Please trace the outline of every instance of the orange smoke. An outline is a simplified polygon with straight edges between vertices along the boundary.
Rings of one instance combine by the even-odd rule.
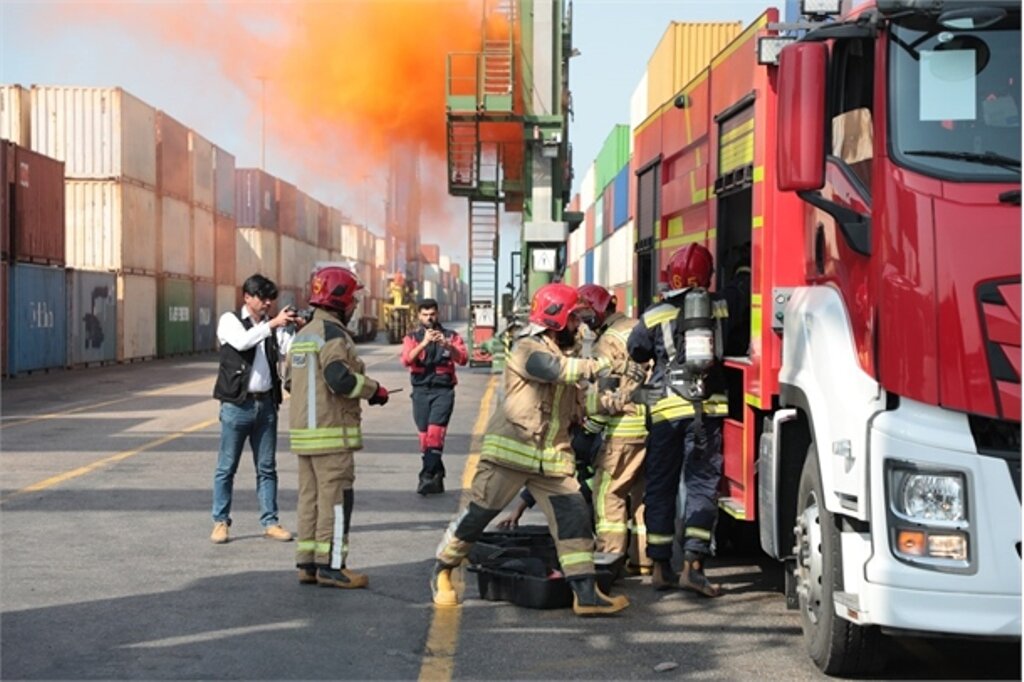
[[[164,46],[205,56],[251,100],[249,119],[238,124],[259,127],[262,108],[262,76],[266,83],[265,114],[272,156],[286,156],[309,177],[286,178],[318,195],[311,183],[348,188],[353,197],[370,177],[373,191],[383,192],[391,148],[416,149],[430,172],[422,173],[421,200],[427,208],[442,210],[449,198],[441,169],[446,159],[445,99],[447,54],[480,51],[484,32],[482,0],[348,0],[272,3],[243,0],[224,3],[61,3],[53,14],[62,21],[113,23],[135,33],[148,32]],[[175,84],[192,91],[188,84]]]

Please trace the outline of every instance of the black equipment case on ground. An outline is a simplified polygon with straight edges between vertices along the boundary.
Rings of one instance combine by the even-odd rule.
[[[569,608],[573,601],[572,591],[559,566],[555,544],[546,526],[523,526],[514,530],[484,533],[474,546],[468,558],[470,563],[468,570],[477,574],[480,598],[490,601],[505,601],[528,608],[543,609]],[[609,592],[612,584],[622,573],[625,556],[595,553],[595,564],[598,585],[603,592]]]

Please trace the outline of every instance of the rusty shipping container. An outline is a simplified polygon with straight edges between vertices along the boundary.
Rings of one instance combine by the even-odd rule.
[[[155,109],[120,88],[60,86],[33,86],[31,92],[31,146],[33,150],[65,162],[65,173],[67,178],[126,179],[153,189],[156,184],[156,154]]]
[[[214,171],[213,144],[194,131],[189,129],[188,134],[189,162],[189,170],[191,178],[191,199],[193,203],[204,208],[212,211],[215,205],[214,188]]]
[[[155,116],[157,177],[157,192],[162,195],[169,196],[186,202],[190,200],[191,194],[189,166],[188,128],[163,111],[157,111]]]
[[[191,213],[189,204],[171,197],[164,196],[159,198],[160,209],[159,214],[160,274],[168,274],[186,277],[193,275],[192,258],[192,236]]]
[[[300,238],[304,229],[306,218],[307,197],[304,193],[293,185],[277,178],[275,185],[275,193],[278,209],[278,231],[283,235]]]
[[[67,266],[79,269],[155,273],[158,268],[157,243],[157,197],[153,190],[133,184],[116,181],[68,180],[64,183],[66,219],[65,259]]]
[[[278,208],[276,196],[276,178],[260,170],[244,168],[235,171],[235,218],[238,227],[257,227],[274,231],[278,231]]]
[[[320,211],[322,204],[309,195],[304,195],[305,199],[305,207],[299,227],[299,238],[307,243],[319,246],[318,240],[319,234],[319,221]]]
[[[8,209],[11,222],[9,239],[11,252],[14,260],[44,264],[63,265],[65,261],[65,219],[64,164],[60,162],[16,145],[10,145],[8,153],[13,152],[13,163],[9,160],[5,168],[14,174],[2,178],[8,186]]]
[[[31,99],[29,90],[19,85],[0,85],[0,139],[6,140],[27,148],[31,147],[30,123],[31,119]]]
[[[743,30],[743,22],[671,22],[664,33],[648,62],[647,71],[647,117],[672,99],[677,93],[710,64],[712,59]]]
[[[220,215],[235,217],[236,176],[234,155],[214,145],[213,156],[214,176],[215,212]]]
[[[157,281],[155,277],[147,275],[122,274],[117,276],[117,298],[118,318],[117,359],[122,362],[156,357],[157,348]]]
[[[440,255],[440,249],[439,245],[433,244],[421,244],[420,247],[422,259],[423,258],[424,263],[436,265],[439,263]]]
[[[67,365],[75,366],[115,361],[117,354],[117,282],[114,273],[77,270],[67,270],[68,313],[67,320]]]
[[[234,286],[241,283],[236,281],[236,227],[234,219],[229,216],[217,214],[215,218],[214,227],[214,279],[216,283]]]
[[[10,257],[11,218],[10,203],[10,185],[9,178],[13,177],[14,173],[9,167],[8,163],[13,164],[14,155],[13,144],[0,141],[0,259],[7,261]]]
[[[193,250],[193,273],[196,278],[212,281],[215,275],[215,253],[214,214],[207,210],[197,206],[191,208],[192,216]]]
[[[279,238],[280,249],[279,272],[280,278],[277,282],[278,286],[289,287],[299,287],[304,285],[308,272],[307,268],[312,264],[315,248],[295,238],[282,234]]]

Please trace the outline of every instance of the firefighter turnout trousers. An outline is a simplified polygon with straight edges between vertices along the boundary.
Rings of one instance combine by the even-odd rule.
[[[682,517],[685,525],[683,549],[705,555],[712,555],[712,538],[717,517],[718,489],[722,474],[722,419],[704,416],[702,420],[707,442],[703,452],[698,451],[693,418],[653,421],[650,426],[645,464],[646,475],[645,522],[647,533],[647,554],[653,561],[667,561],[671,560],[676,514],[676,503],[681,471],[687,494]]]
[[[429,474],[440,473],[444,476],[445,470],[442,459],[447,428],[453,411],[455,395],[454,387],[441,387],[415,386],[412,392],[411,399],[413,407],[413,415],[419,436],[420,447],[423,458],[423,473]]]
[[[296,564],[300,566],[312,564],[337,569],[345,567],[348,550],[348,538],[354,499],[353,487],[355,475],[353,453],[348,451],[334,453],[311,455],[298,455],[298,507],[297,511],[298,535],[296,554]]]
[[[644,521],[644,472],[645,448],[644,443],[633,438],[610,437],[595,462],[595,472],[592,482],[593,490],[595,529],[597,537],[597,550],[602,552],[626,554],[632,544],[636,544],[636,553],[630,552],[631,563],[644,566],[649,563],[646,558],[647,533]]]
[[[511,468],[495,462],[480,461],[472,482],[469,503],[451,522],[438,548],[436,559],[450,566],[458,565],[468,554],[487,526],[518,493],[524,485],[535,498],[546,517],[563,572],[567,578],[594,576],[594,544],[590,521],[590,511],[580,492],[579,484],[572,475],[548,475]]]

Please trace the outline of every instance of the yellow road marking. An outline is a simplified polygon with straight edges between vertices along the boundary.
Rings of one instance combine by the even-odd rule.
[[[461,618],[461,608],[438,608],[434,607],[419,676],[421,682],[450,681],[453,676],[456,650]],[[497,375],[492,375],[483,395],[480,412],[474,425],[470,450],[462,477],[462,495],[460,501],[460,508],[468,502],[470,486],[479,461],[479,452],[484,430],[490,415],[490,407],[497,384]]]
[[[181,431],[167,435],[151,441],[131,450],[127,450],[104,458],[70,471],[51,477],[15,491],[0,499],[0,503],[6,502],[15,497],[25,494],[39,491],[50,488],[72,479],[83,476],[101,468],[129,458],[141,453],[155,448],[193,432],[201,430],[217,423],[218,419],[210,419],[190,426]]]
[[[13,415],[9,418],[15,420],[0,424],[0,430],[14,426],[18,426],[30,423],[58,418],[75,413],[87,411],[106,406],[139,399],[140,398],[157,396],[194,385],[202,382],[209,383],[215,376],[208,377],[165,387],[161,389],[152,390],[106,401],[84,405],[59,412],[50,413],[19,419],[18,415]]]

